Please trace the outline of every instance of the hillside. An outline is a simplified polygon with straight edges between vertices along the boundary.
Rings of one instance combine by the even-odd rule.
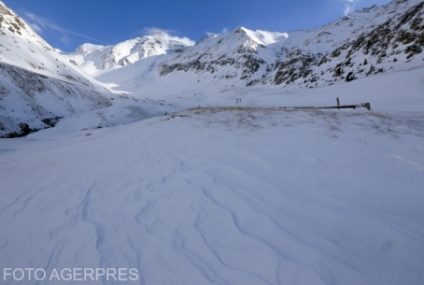
[[[260,85],[278,85],[284,88],[312,88],[329,85],[344,81],[350,81],[381,73],[424,67],[423,39],[424,35],[423,10],[423,2],[416,0],[395,0],[383,6],[375,6],[355,12],[350,15],[316,30],[283,33],[249,30],[244,27],[205,39],[192,46],[173,54],[146,59],[121,69],[102,74],[99,79],[103,81],[116,83],[120,88],[137,94],[188,93],[201,93],[205,90],[220,91],[237,87]]]
[[[236,88],[277,86],[286,89],[326,87],[340,82],[347,82],[379,74],[424,67],[423,39],[424,35],[423,2],[416,0],[394,0],[388,4],[364,9],[315,30],[307,31],[282,32],[254,31],[242,27],[219,35],[211,35],[195,44],[191,40],[170,35],[163,31],[108,46],[84,44],[75,53],[67,54],[60,53],[49,45],[12,11],[1,4],[0,64],[2,85],[0,101],[0,135],[18,135],[32,129],[48,127],[45,122],[77,112],[85,111],[110,105],[110,92],[100,81],[115,87],[118,92],[125,91],[135,98],[167,99],[182,97],[192,97],[193,104],[201,103],[198,97],[224,92]],[[96,76],[97,80],[90,78]]]
[[[104,120],[116,120],[115,114],[92,112],[92,116],[77,115],[65,118],[56,127],[17,140],[0,140],[0,179],[1,183],[0,216],[0,267],[37,266],[49,271],[53,268],[106,267],[136,268],[140,277],[137,282],[107,282],[102,280],[97,283],[126,284],[212,285],[221,284],[278,285],[283,284],[334,285],[421,285],[424,281],[422,262],[424,258],[424,210],[422,206],[424,177],[424,128],[422,71],[414,70],[376,76],[319,89],[300,89],[295,92],[281,91],[280,87],[255,89],[244,94],[243,105],[228,106],[241,93],[237,90],[209,97],[215,107],[188,109],[192,101],[179,99],[182,110],[165,115],[158,113],[141,121],[117,127],[96,128],[99,116]],[[277,107],[289,105],[326,105],[334,100],[336,94],[343,94],[342,101],[347,103],[372,98],[376,111],[298,110]],[[25,285],[40,284],[35,279]],[[12,285],[22,282],[5,282]]]
[[[51,47],[20,18],[0,2],[0,269],[0,284],[15,285],[101,284],[134,285],[424,285],[424,103],[423,0],[395,0],[386,5],[369,7],[311,31],[273,32],[242,27],[219,34],[212,34],[198,42],[161,32],[106,46],[83,44],[74,53],[66,54]],[[26,272],[35,268],[53,279],[27,274],[20,280],[6,272],[24,267]],[[116,274],[129,269],[136,271],[136,280],[118,280]],[[371,106],[367,108],[342,109],[335,107],[336,99],[344,105]],[[135,7],[135,0],[128,6],[116,2],[124,12]],[[87,9],[86,2],[73,1],[72,7]],[[95,9],[111,3],[92,0]],[[161,6],[157,16],[167,15]],[[113,92],[104,86],[115,86]]]
[[[86,75],[73,66],[29,27],[22,19],[0,2],[0,137],[4,135],[17,135],[27,132],[31,129],[39,129],[49,126],[52,119],[79,112],[111,105],[109,98],[111,92],[100,83]]]

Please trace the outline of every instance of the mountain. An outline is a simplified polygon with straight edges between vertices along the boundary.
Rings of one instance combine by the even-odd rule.
[[[197,44],[197,45],[178,54],[174,54],[168,63],[163,64],[160,68],[160,74],[164,76],[174,71],[186,71],[190,70],[205,71],[212,73],[219,72],[221,66],[234,66],[238,72],[238,75],[226,73],[224,77],[229,78],[237,76],[243,80],[259,70],[261,66],[266,63],[267,57],[274,58],[267,53],[270,51],[267,47],[289,36],[285,33],[268,32],[257,30],[255,32],[242,27],[223,35],[209,38]]]
[[[292,88],[314,88],[352,81],[377,74],[424,67],[424,2],[417,0],[394,0],[385,5],[365,8],[315,30],[286,32],[253,31],[243,27],[219,35],[211,35],[196,43],[187,38],[179,38],[162,31],[109,46],[84,44],[71,54],[63,54],[54,49],[39,36],[21,19],[3,4],[0,5],[0,135],[26,133],[28,129],[39,129],[50,125],[51,119],[110,105],[110,90],[103,86],[112,86],[130,93],[135,97],[160,98],[168,101],[172,98],[192,97],[195,105],[201,103],[197,96],[224,93],[232,89],[252,87]]]
[[[211,107],[188,109],[193,101],[179,100],[186,110],[168,115],[162,115],[113,128],[91,129],[98,124],[98,118],[84,115],[65,118],[57,127],[35,134],[24,140],[0,140],[0,252],[0,269],[31,264],[45,268],[48,277],[53,268],[98,268],[119,266],[136,269],[138,281],[91,280],[62,278],[59,282],[35,279],[14,282],[10,276],[3,284],[15,285],[82,284],[254,285],[424,285],[424,233],[424,139],[424,85],[422,69],[369,77],[348,83],[321,88],[290,91],[280,88],[247,88],[250,92],[242,94],[236,88],[221,96],[199,96],[203,103],[212,98]],[[296,110],[279,106],[321,106],[333,101],[339,95],[344,103],[371,99],[376,111]],[[235,107],[232,96],[243,96],[243,104]]]
[[[147,58],[129,66],[104,73],[97,77],[101,81],[114,83],[125,90],[134,93],[142,92],[150,94],[189,93],[196,93],[208,90],[214,90],[219,87],[228,86],[245,85],[247,80],[256,74],[266,73],[266,63],[277,58],[279,52],[273,49],[274,45],[280,41],[284,41],[288,37],[287,33],[271,32],[258,30],[254,31],[242,27],[220,35],[212,35],[183,50],[179,50],[171,54]]]
[[[119,68],[139,61],[139,60],[154,56],[161,55],[178,51],[190,46],[194,45],[194,42],[187,38],[181,38],[173,36],[163,31],[157,31],[152,34],[135,38],[113,45],[107,46],[88,44],[84,44],[77,49],[74,53],[65,54],[69,61],[80,68],[87,73],[95,76],[113,69]]]
[[[381,7],[374,6],[357,12],[352,15],[325,27],[317,34],[313,32],[303,44],[313,47],[304,49],[298,46],[283,47],[286,55],[284,59],[277,63],[277,71],[272,76],[273,83],[285,85],[295,84],[309,88],[333,84],[339,81],[351,81],[371,75],[380,73],[424,66],[424,55],[423,51],[424,45],[424,2],[416,0],[395,0]],[[326,48],[315,50],[316,45],[322,47],[322,43],[334,43]],[[336,40],[341,36],[341,40]]]
[[[12,136],[24,134],[34,129],[38,129],[51,126],[56,118],[77,112],[89,110],[110,105],[110,90],[106,88],[100,83],[86,75],[71,64],[37,34],[19,17],[0,1],[0,136]]]
[[[216,92],[238,87],[270,85],[288,88],[306,87],[311,88],[330,85],[343,81],[350,81],[376,74],[424,66],[424,45],[423,2],[418,0],[395,0],[383,6],[374,6],[357,11],[348,16],[315,30],[283,33],[256,31],[241,28],[207,38],[190,47],[168,55],[141,60],[132,66],[104,73],[98,77],[101,81],[112,82],[133,93],[166,94]]]

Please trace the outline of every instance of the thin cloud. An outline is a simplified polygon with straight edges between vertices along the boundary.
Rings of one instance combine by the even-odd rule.
[[[164,29],[156,27],[145,27],[147,28],[143,28],[141,32],[144,35],[148,35],[160,33],[170,34],[174,34],[175,32],[175,31],[167,29]]]
[[[29,25],[36,33],[41,34],[43,33],[43,29],[38,24],[34,22],[30,22],[32,23],[28,23]]]
[[[212,32],[207,32],[205,33],[207,38],[214,38],[221,35],[225,34],[229,32],[229,29],[228,28],[224,28],[219,32],[218,33]]]
[[[71,42],[71,36],[74,37],[86,40],[101,43],[105,43],[102,41],[87,35],[77,32],[64,28],[49,20],[45,18],[39,16],[32,13],[27,12],[23,14],[25,19],[31,27],[38,33],[42,33],[49,30],[57,32],[61,34],[60,38],[62,42],[67,45]]]
[[[361,1],[362,0],[341,0],[344,4],[344,15],[347,16],[353,12],[357,3]]]

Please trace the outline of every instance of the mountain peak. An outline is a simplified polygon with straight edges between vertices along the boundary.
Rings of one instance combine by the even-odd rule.
[[[0,0],[0,29],[5,33],[10,33],[15,35],[26,40],[40,43],[46,48],[51,48],[46,42],[39,37],[25,21],[18,16],[2,2]]]
[[[236,29],[231,33],[242,35],[246,37],[250,40],[261,46],[267,46],[271,44],[273,44],[283,39],[289,38],[287,33],[275,32],[260,30],[251,30],[247,28],[243,27],[240,27]]]
[[[237,28],[233,31],[233,32],[237,34],[240,33],[238,34],[243,34],[247,35],[248,32],[250,32],[252,31],[242,26],[241,26]]]
[[[96,76],[110,70],[120,68],[127,65],[132,64],[144,58],[161,55],[180,50],[195,44],[195,42],[185,37],[181,38],[173,35],[163,30],[155,29],[150,34],[131,39],[112,45],[105,46],[90,44],[83,44],[73,53],[64,55],[74,64],[78,66],[87,73]]]
[[[145,36],[149,36],[164,37],[171,37],[171,33],[169,31],[160,29],[153,29],[149,31],[150,32],[145,35]]]
[[[48,44],[22,19],[0,1],[0,96],[0,136],[25,134],[28,130],[44,128],[49,125],[42,121],[47,118],[53,118],[71,114],[79,111],[108,106],[110,102],[103,93],[110,92],[96,81],[81,72],[61,57],[59,53]]]

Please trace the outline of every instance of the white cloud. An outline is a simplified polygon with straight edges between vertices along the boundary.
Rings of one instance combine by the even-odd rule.
[[[362,0],[341,0],[344,4],[344,15],[346,16],[353,12],[357,3],[361,1]]]
[[[146,34],[151,34],[162,33],[171,34],[172,32],[171,30],[159,28],[157,27],[145,27],[147,28],[143,28],[143,33]]]
[[[32,13],[26,12],[24,14],[24,18],[34,31],[38,33],[42,33],[48,30],[53,31],[60,33],[60,38],[61,42],[67,45],[71,43],[71,37],[76,37],[82,39],[99,43],[104,43],[97,39],[87,35],[77,32],[64,28],[49,20],[45,18],[39,16]]]
[[[205,33],[207,38],[212,38],[225,34],[229,32],[229,29],[228,28],[224,28],[219,32],[218,33],[212,32],[207,32]]]

